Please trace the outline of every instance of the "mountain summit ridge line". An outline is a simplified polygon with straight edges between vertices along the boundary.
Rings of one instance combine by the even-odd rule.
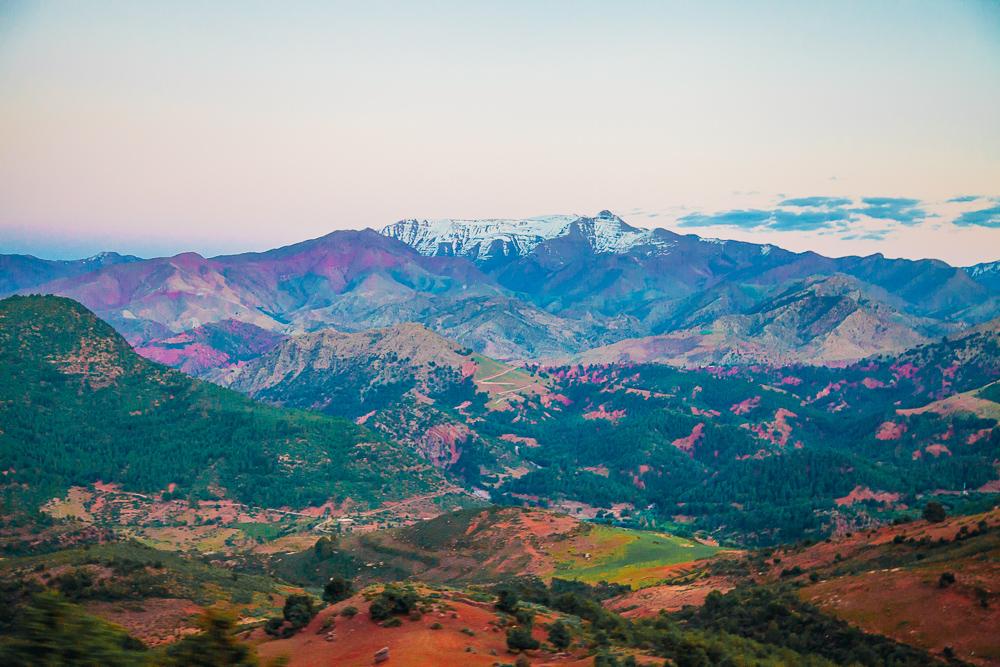
[[[50,293],[74,298],[101,315],[137,346],[228,319],[284,334],[332,328],[352,332],[415,321],[478,352],[501,360],[562,359],[623,340],[680,333],[687,349],[701,332],[736,326],[732,317],[753,317],[753,331],[799,331],[792,338],[804,345],[828,345],[815,339],[818,331],[849,341],[850,356],[896,351],[900,339],[913,344],[1000,316],[1000,298],[993,271],[955,268],[940,260],[887,259],[883,256],[829,258],[814,252],[795,253],[776,246],[681,235],[664,229],[640,230],[605,209],[595,216],[548,216],[525,219],[400,221],[381,230],[344,230],[267,251],[205,257],[193,252],[144,260],[114,256],[86,271],[77,263],[59,263],[18,256],[0,256],[0,293]],[[768,306],[773,300],[836,276],[850,277],[809,293],[791,309]],[[772,313],[784,319],[780,329],[766,326]],[[779,354],[788,360],[784,336],[778,336]],[[846,333],[840,321],[865,322]]]

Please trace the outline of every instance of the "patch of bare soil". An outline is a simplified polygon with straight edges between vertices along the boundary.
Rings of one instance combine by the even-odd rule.
[[[615,598],[606,604],[608,608],[628,618],[656,616],[661,610],[669,612],[677,611],[687,605],[701,606],[709,593],[715,591],[725,593],[733,589],[737,583],[728,578],[713,576],[698,579],[689,583],[674,585],[658,585],[637,590]]]
[[[888,525],[869,530],[856,532],[827,541],[821,542],[804,549],[785,548],[776,550],[774,555],[777,562],[771,561],[764,578],[772,580],[780,578],[781,571],[799,566],[803,570],[831,566],[841,561],[862,561],[881,557],[881,551],[872,547],[888,544],[897,539],[919,541],[923,539],[933,542],[943,539],[950,540],[964,527],[970,531],[976,528],[981,520],[994,530],[1000,527],[1000,509],[980,514],[952,517],[940,523],[930,523],[922,520],[899,525]]]
[[[106,602],[92,602],[85,605],[88,612],[125,628],[129,633],[150,646],[155,646],[173,642],[184,636],[198,631],[193,619],[204,609],[190,600],[170,598],[151,598],[140,601]]]
[[[804,599],[868,632],[878,633],[938,654],[950,646],[960,659],[980,665],[1000,665],[1000,604],[982,605],[975,590],[982,589],[996,597],[1000,576],[1000,566],[995,563],[962,562],[959,570],[954,563],[915,569],[896,568],[871,571],[821,582],[803,589],[800,594]],[[956,569],[957,583],[944,587],[939,584],[939,578],[946,569]]]
[[[877,633],[940,655],[949,646],[961,660],[980,665],[1000,665],[1000,554],[995,531],[1000,530],[1000,508],[982,514],[952,517],[937,523],[920,521],[857,532],[804,548],[788,548],[775,551],[759,578],[773,581],[790,575],[802,583],[800,597],[868,632]]]
[[[361,594],[324,610],[301,632],[288,639],[273,640],[258,629],[251,637],[264,661],[286,655],[289,667],[312,667],[318,665],[353,667],[373,665],[376,652],[388,648],[389,660],[384,664],[411,667],[488,667],[496,663],[513,663],[516,657],[507,651],[505,630],[498,625],[498,616],[490,604],[475,602],[455,592],[445,596],[434,610],[415,620],[403,617],[400,627],[382,627],[371,620],[368,612],[369,604]],[[558,655],[539,650],[527,652],[532,665],[589,666],[593,661],[580,652]],[[533,635],[541,642],[546,638],[544,626],[548,619],[538,617]],[[359,612],[351,618],[337,615],[347,606],[354,606]]]

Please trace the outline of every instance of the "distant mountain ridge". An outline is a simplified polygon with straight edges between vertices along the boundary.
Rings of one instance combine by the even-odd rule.
[[[841,275],[799,283],[781,294],[739,314],[725,314],[713,319],[695,317],[702,325],[656,336],[628,339],[588,351],[573,360],[588,363],[633,362],[638,363],[652,362],[691,366],[722,364],[741,364],[842,363],[880,354],[899,352],[927,341],[930,336],[940,331],[933,321],[903,314],[885,303],[869,297],[861,281]]]
[[[959,269],[940,261],[888,259],[882,256],[830,258],[811,252],[794,253],[775,246],[681,235],[664,229],[645,230],[629,225],[608,210],[591,217],[571,215],[512,220],[402,220],[382,230],[342,231],[269,251],[206,258],[194,253],[146,260],[112,259],[91,270],[27,276],[24,259],[1,258],[0,266],[19,266],[0,273],[0,292],[40,292],[70,296],[91,308],[153,357],[204,370],[230,353],[220,348],[190,349],[197,359],[159,349],[164,341],[216,322],[235,321],[250,325],[241,335],[260,338],[259,329],[281,336],[330,328],[351,333],[413,321],[480,353],[502,360],[562,359],[625,340],[672,335],[725,322],[753,321],[767,329],[768,304],[798,285],[842,277],[852,280],[874,318],[872,339],[856,349],[858,356],[897,349],[1000,316],[1000,294],[986,269]],[[773,339],[781,360],[805,359],[812,355],[811,336]]]
[[[995,290],[1000,290],[1000,261],[982,263],[967,267],[964,269],[972,279]]]
[[[111,252],[102,252],[90,257],[76,260],[47,260],[24,254],[0,255],[0,295],[8,294],[22,289],[36,286],[56,279],[83,274],[108,266],[143,261],[139,257]]]

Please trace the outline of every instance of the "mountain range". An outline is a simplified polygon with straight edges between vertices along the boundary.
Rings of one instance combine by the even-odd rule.
[[[52,293],[80,300],[151,357],[201,372],[246,360],[286,335],[332,328],[350,333],[414,321],[475,351],[500,360],[638,359],[694,365],[749,360],[779,363],[791,361],[852,361],[875,353],[894,352],[1000,315],[995,264],[960,269],[937,260],[888,259],[882,256],[830,258],[812,252],[796,253],[776,247],[635,228],[606,210],[592,217],[568,215],[515,220],[403,220],[377,231],[342,231],[270,251],[206,258],[194,253],[145,260],[110,254],[76,262],[49,262],[25,256],[0,256],[0,293]],[[205,326],[228,328],[225,335],[205,339]]]
[[[8,294],[25,287],[40,285],[53,280],[75,276],[90,272],[104,267],[142,260],[138,257],[110,252],[103,252],[87,258],[76,260],[46,260],[28,255],[8,254],[0,255],[0,294]]]

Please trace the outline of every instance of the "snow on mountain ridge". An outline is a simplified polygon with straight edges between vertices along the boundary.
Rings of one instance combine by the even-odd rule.
[[[994,261],[992,262],[986,262],[967,267],[965,267],[965,271],[971,276],[976,277],[1000,272],[1000,261]]]
[[[399,221],[382,229],[380,233],[406,243],[424,255],[451,255],[466,256],[480,261],[502,256],[524,255],[545,241],[570,234],[575,225],[588,241],[596,253],[621,253],[638,244],[666,245],[654,238],[649,230],[632,227],[609,211],[602,211],[593,218],[576,215],[555,215],[518,219],[409,219]]]
[[[503,255],[527,253],[544,240],[565,234],[570,224],[579,218],[575,216],[541,216],[527,219],[489,219],[469,220],[457,219],[403,220],[385,227],[381,233],[406,243],[425,255],[473,255],[477,259],[487,259],[494,255],[494,245],[499,241]]]

